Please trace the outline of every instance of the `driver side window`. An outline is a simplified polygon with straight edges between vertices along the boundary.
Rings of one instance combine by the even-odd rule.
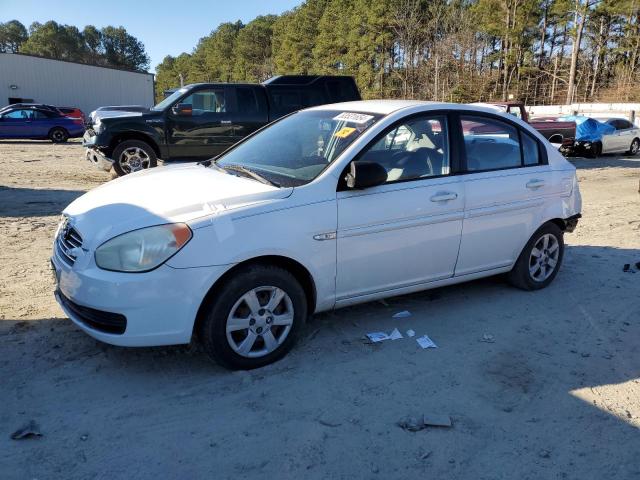
[[[387,183],[446,175],[450,173],[450,166],[447,125],[445,116],[421,116],[396,125],[387,130],[380,139],[361,155],[359,160],[375,162],[383,166],[387,172]]]
[[[192,116],[196,116],[214,113],[226,112],[226,104],[225,100],[224,89],[208,89],[204,90],[200,90],[187,97],[178,103],[182,105],[189,105],[192,109]]]

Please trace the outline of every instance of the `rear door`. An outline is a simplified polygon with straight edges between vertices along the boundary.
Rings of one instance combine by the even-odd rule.
[[[208,87],[197,90],[181,100],[167,112],[167,139],[169,154],[172,159],[204,159],[212,157],[224,151],[235,142],[233,119],[233,113],[229,111],[228,92],[228,87],[221,86],[217,87]]]
[[[42,137],[46,137],[52,127],[56,125],[56,118],[61,118],[55,116],[55,114],[48,112],[38,110],[34,110],[32,120],[32,132],[37,136]]]
[[[238,85],[230,88],[230,106],[233,113],[233,127],[234,143],[247,136],[268,123],[268,109],[266,96],[264,88],[260,86]]]
[[[625,119],[616,119],[616,128],[618,135],[617,150],[622,151],[626,151],[630,149],[632,141],[635,137],[636,132],[633,124]]]
[[[545,197],[554,193],[551,173],[541,145],[534,137],[516,125],[493,115],[473,113],[461,114],[458,133],[462,137],[463,153],[462,177],[466,202],[460,250],[455,272],[456,276],[492,270],[513,264],[527,240],[535,228],[543,206]]]

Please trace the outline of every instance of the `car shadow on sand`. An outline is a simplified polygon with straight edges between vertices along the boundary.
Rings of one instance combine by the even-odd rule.
[[[4,186],[0,185],[0,216],[5,217],[58,216],[66,206],[74,200],[85,193],[85,191],[79,190],[37,189],[29,188]]]
[[[614,168],[630,168],[640,170],[640,158],[630,157],[627,158],[613,155],[606,155],[593,159],[578,157],[573,157],[568,159],[578,170],[589,169]]]

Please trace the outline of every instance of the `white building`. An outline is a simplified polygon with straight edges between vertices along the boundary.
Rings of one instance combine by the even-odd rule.
[[[144,73],[56,60],[21,54],[0,53],[0,107],[13,103],[23,102],[28,103],[32,102],[79,108],[87,114],[98,107],[109,105],[139,105],[150,107],[154,105],[154,74]]]

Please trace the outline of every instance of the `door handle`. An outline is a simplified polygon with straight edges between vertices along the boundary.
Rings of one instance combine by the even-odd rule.
[[[221,120],[220,124],[227,125],[232,123],[232,121],[230,120]]]
[[[455,200],[458,196],[456,193],[452,192],[439,192],[431,197],[430,200],[433,202],[444,202],[452,200]]]
[[[544,186],[545,184],[544,180],[534,179],[532,180],[531,180],[526,184],[526,188],[531,189],[536,189]]]

